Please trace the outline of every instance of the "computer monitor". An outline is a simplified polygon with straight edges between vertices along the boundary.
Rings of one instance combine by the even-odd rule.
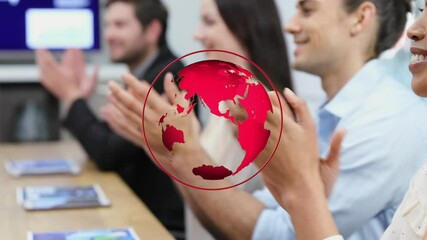
[[[0,30],[2,37],[0,37],[0,51],[9,51],[30,50],[38,48],[44,48],[58,50],[69,48],[78,48],[88,50],[96,50],[100,48],[99,19],[99,4],[98,0],[0,0]]]

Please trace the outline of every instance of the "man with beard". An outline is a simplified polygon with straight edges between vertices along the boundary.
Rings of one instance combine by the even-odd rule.
[[[36,55],[41,74],[42,84],[53,94],[64,103],[68,111],[63,124],[77,139],[100,170],[117,172],[164,225],[172,232],[183,232],[183,209],[182,202],[172,182],[165,174],[149,161],[144,151],[115,133],[106,123],[98,120],[88,106],[87,100],[92,94],[96,81],[96,72],[91,76],[86,75],[83,53],[79,50],[69,49],[64,54],[62,61],[58,64],[47,50],[37,50]],[[113,62],[126,64],[134,75],[151,83],[160,71],[176,58],[168,48],[166,40],[167,18],[168,12],[159,0],[108,0],[106,4],[104,36],[109,48],[110,57]],[[112,114],[118,114],[111,107],[107,106],[101,109],[101,113],[104,118],[108,118]],[[153,86],[156,91],[163,92],[163,77]],[[168,70],[175,73],[184,66],[179,61]]]

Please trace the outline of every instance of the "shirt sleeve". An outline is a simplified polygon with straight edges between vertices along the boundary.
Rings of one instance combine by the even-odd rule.
[[[284,209],[280,207],[274,208],[268,208],[264,209],[258,219],[253,232],[252,237],[253,240],[276,239],[295,239],[295,235],[292,223],[288,214]]]
[[[343,236],[341,235],[336,235],[323,239],[326,240],[344,240]]]
[[[348,138],[344,140],[343,149],[341,156],[340,174],[329,201],[329,206],[341,233],[346,239],[354,233],[369,235],[373,239],[379,239],[390,222],[395,211],[402,200],[412,176],[426,158],[424,136],[416,127],[410,126],[411,121],[403,121],[407,116],[403,116],[392,121],[379,121],[359,127],[355,127],[347,133]],[[361,234],[358,239],[364,239]],[[396,121],[401,123],[397,126]]]
[[[410,179],[417,169],[426,159],[425,143],[423,133],[415,127],[407,127],[409,123],[402,121],[400,125],[396,126],[395,122],[379,121],[374,124],[368,124],[348,129],[342,146],[340,174],[329,201],[329,206],[340,232],[345,238],[358,239],[379,239],[390,222],[397,207],[400,203],[407,189]],[[258,192],[253,195],[268,207],[261,213],[253,233],[253,239],[295,239],[290,216],[275,202],[268,190]]]
[[[136,156],[145,156],[145,152],[137,146],[124,139],[112,131],[106,123],[98,120],[88,106],[85,100],[80,99],[74,102],[70,108],[68,113],[63,123],[64,125],[77,139],[91,158],[101,170],[116,170],[121,165],[123,165],[123,161],[135,161]]]

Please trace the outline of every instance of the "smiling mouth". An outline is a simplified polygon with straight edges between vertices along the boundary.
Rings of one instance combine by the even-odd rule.
[[[297,56],[300,52],[302,50],[301,48],[305,46],[309,41],[307,40],[303,40],[305,41],[296,41],[294,42],[296,46],[294,53],[295,56]]]
[[[427,59],[426,55],[418,54],[413,54],[411,59],[410,63],[415,63],[419,62],[424,61]]]
[[[306,44],[310,41],[307,39],[303,39],[305,40],[296,40],[293,42],[297,45],[301,45]]]

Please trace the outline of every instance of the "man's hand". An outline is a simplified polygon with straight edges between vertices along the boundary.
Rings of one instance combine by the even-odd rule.
[[[172,74],[167,74],[164,80],[165,90],[167,99],[163,96],[159,95],[154,89],[151,89],[150,96],[147,100],[144,115],[144,121],[145,133],[152,153],[159,159],[170,161],[171,154],[164,145],[162,139],[162,126],[169,124],[184,132],[185,140],[185,144],[174,144],[173,149],[174,154],[178,155],[181,149],[183,151],[198,143],[198,136],[200,128],[199,123],[193,112],[186,117],[183,117],[190,106],[188,101],[184,100],[184,93],[180,92],[172,81]],[[111,105],[103,109],[102,112],[105,119],[112,128],[122,136],[145,149],[148,153],[148,149],[142,133],[142,116],[143,106],[150,87],[148,83],[144,81],[138,81],[133,75],[128,74],[123,76],[123,81],[129,86],[127,91],[114,82],[109,83],[111,93],[108,97]],[[177,106],[178,104],[185,109],[182,113],[177,113]],[[162,116],[166,116],[163,123],[159,123]]]
[[[85,72],[85,65],[83,53],[79,50],[75,49],[70,49],[66,50],[60,62],[57,62],[49,51],[48,50],[36,50],[36,61],[40,70],[41,82],[45,88],[49,90],[54,95],[61,100],[68,106],[78,98],[87,98],[91,96],[96,83],[98,70],[97,67],[91,76],[87,76]]]
[[[345,130],[339,129],[333,136],[331,142],[330,150],[327,159],[320,159],[320,172],[321,176],[325,189],[325,193],[328,198],[333,190],[334,185],[339,173],[339,160],[340,154],[341,144],[345,135]]]
[[[130,74],[125,74],[122,78],[125,84],[129,87],[127,91],[116,83],[112,81],[108,83],[111,93],[107,96],[110,104],[101,109],[101,113],[104,118],[112,129],[123,137],[127,139],[135,144],[144,148],[146,147],[145,141],[142,132],[142,112],[144,100],[149,88],[149,84],[144,81],[140,81]],[[132,92],[136,94],[130,93],[132,88]]]

